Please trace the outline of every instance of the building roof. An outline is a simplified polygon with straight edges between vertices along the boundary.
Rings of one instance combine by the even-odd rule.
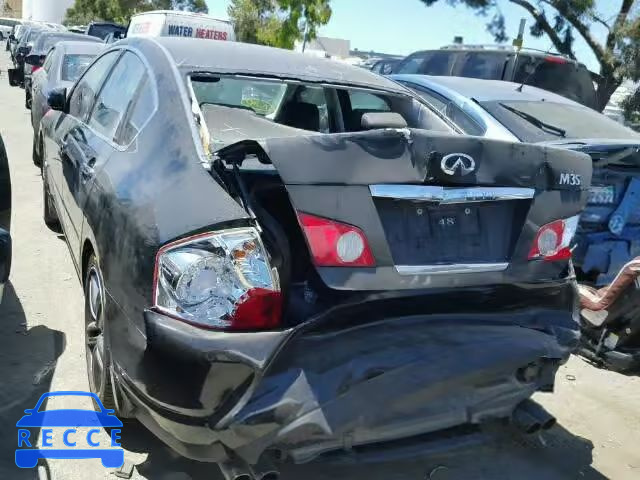
[[[122,41],[133,45],[154,42],[165,48],[180,68],[192,70],[205,69],[209,71],[224,74],[237,74],[263,76],[298,80],[311,83],[322,83],[354,86],[381,90],[401,94],[409,93],[404,87],[386,78],[364,69],[328,59],[313,57],[287,50],[235,42],[201,40],[203,39],[168,37],[131,37]]]

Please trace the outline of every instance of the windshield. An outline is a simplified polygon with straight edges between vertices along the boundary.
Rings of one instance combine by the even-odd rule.
[[[194,74],[190,78],[195,97],[194,112],[201,115],[211,135],[211,139],[203,139],[214,151],[224,146],[242,140],[306,134],[300,130],[318,133],[354,132],[363,130],[362,124],[363,116],[368,113],[397,113],[405,119],[409,127],[451,132],[451,128],[426,106],[411,96],[366,89],[291,82],[278,79],[264,79]]]
[[[73,55],[69,54],[64,56],[61,69],[61,80],[66,81],[75,82],[94,59],[95,55],[84,54],[84,55],[75,54]]]
[[[490,102],[479,102],[482,106],[515,135],[522,141],[531,143],[564,139],[587,139],[591,138],[614,139],[640,138],[639,134],[628,128],[591,109],[582,106],[562,103],[523,101],[492,101]]]

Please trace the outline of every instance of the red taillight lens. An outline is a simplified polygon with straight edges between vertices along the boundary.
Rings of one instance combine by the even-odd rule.
[[[32,67],[32,73],[34,73],[41,69],[43,67],[39,66],[36,65]]]
[[[579,220],[579,216],[575,216],[567,219],[561,219],[545,225],[541,227],[537,233],[532,247],[528,256],[529,260],[538,259],[542,259],[549,261],[565,260],[571,257],[571,242],[576,232]]]
[[[569,63],[568,62],[565,58],[558,56],[548,56],[544,58],[546,59],[545,60],[550,63],[563,64]]]
[[[314,262],[318,266],[354,266],[371,267],[375,266],[375,260],[363,231],[355,226],[304,213],[298,212],[298,218],[306,237]]]

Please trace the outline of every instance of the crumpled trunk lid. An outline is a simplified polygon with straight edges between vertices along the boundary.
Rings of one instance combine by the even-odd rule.
[[[286,188],[295,210],[357,226],[365,233],[377,264],[370,269],[338,267],[317,269],[325,284],[335,289],[356,290],[390,290],[470,284],[502,283],[516,280],[535,281],[558,274],[542,273],[527,258],[537,231],[542,225],[578,214],[583,207],[591,177],[591,165],[587,157],[565,149],[450,135],[421,130],[390,129],[357,133],[274,138],[259,141],[264,153],[262,160],[274,164]],[[462,280],[459,273],[469,274]]]

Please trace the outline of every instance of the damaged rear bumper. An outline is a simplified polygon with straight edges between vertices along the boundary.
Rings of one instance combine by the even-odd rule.
[[[357,316],[341,318],[338,327],[334,319],[313,321],[281,332],[231,333],[204,331],[153,312],[146,312],[148,367],[160,370],[156,384],[136,385],[116,368],[123,394],[135,407],[136,416],[153,432],[182,455],[202,461],[221,461],[231,452],[253,465],[266,450],[276,450],[297,462],[307,462],[325,452],[395,440],[510,416],[516,406],[537,391],[552,391],[556,371],[576,346],[579,338],[575,314],[575,291],[569,280],[543,286],[509,286],[511,304],[497,311],[420,314],[371,321]],[[465,303],[484,302],[491,305],[492,289],[456,289],[460,311]],[[528,294],[534,307],[524,308],[519,299]],[[188,377],[183,393],[175,391]],[[180,381],[172,377],[181,373],[183,377]],[[432,301],[443,301],[441,294]],[[180,365],[174,374],[171,366]]]

